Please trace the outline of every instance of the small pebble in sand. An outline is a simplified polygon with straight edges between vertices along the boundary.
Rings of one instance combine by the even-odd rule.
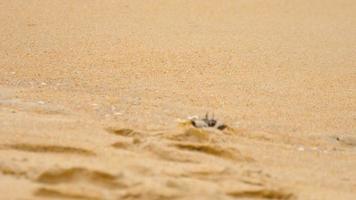
[[[305,150],[304,147],[298,147],[298,151],[304,151]]]
[[[37,103],[42,105],[46,103],[43,101],[38,101]]]
[[[317,151],[318,149],[318,147],[312,147],[312,150]]]
[[[122,115],[122,113],[120,112],[116,112],[112,114],[117,116],[118,115]]]
[[[42,87],[43,86],[47,85],[47,83],[43,82],[41,82]]]
[[[192,116],[188,116],[187,119],[191,120],[196,119],[200,118],[196,115]]]

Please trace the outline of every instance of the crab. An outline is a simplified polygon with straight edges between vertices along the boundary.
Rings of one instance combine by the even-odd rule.
[[[223,130],[227,128],[227,125],[224,124],[220,122],[215,119],[214,120],[214,115],[213,113],[211,118],[209,118],[209,114],[207,111],[204,118],[199,118],[198,116],[194,116],[189,119],[191,124],[195,127],[198,128],[215,128],[219,130]]]

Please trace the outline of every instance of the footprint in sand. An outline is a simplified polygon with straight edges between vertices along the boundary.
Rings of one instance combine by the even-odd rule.
[[[34,181],[42,185],[42,186],[35,190],[33,194],[38,197],[52,198],[67,199],[88,199],[90,200],[105,199],[102,195],[107,193],[102,190],[103,189],[112,191],[126,189],[137,184],[127,179],[122,175],[115,175],[102,171],[89,169],[84,167],[73,167],[71,168],[65,168],[53,169],[47,170],[40,174]]]
[[[90,170],[86,168],[80,167],[72,167],[74,168],[60,169],[55,169],[46,171],[39,175],[36,181],[40,183],[54,185],[63,183],[67,183],[86,182],[90,184],[102,187],[108,189],[126,188],[128,186],[124,183],[118,181],[119,176],[117,176],[104,172],[96,170]]]

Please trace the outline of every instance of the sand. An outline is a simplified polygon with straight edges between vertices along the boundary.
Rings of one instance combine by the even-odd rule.
[[[208,200],[261,199],[356,199],[356,2],[352,0],[300,0],[178,1],[122,1],[13,0],[0,2],[0,199],[19,199],[23,200],[46,199],[200,199]],[[197,129],[186,123],[189,116],[202,116],[207,112],[214,113],[216,118],[229,126],[227,130]]]

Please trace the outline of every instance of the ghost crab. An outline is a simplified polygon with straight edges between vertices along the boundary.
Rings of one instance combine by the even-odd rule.
[[[198,128],[215,128],[219,130],[223,130],[227,128],[227,125],[223,124],[224,123],[220,122],[214,118],[214,114],[212,114],[211,118],[209,118],[209,114],[207,111],[204,118],[200,118],[197,116],[192,117],[189,119],[191,124],[195,127]]]

